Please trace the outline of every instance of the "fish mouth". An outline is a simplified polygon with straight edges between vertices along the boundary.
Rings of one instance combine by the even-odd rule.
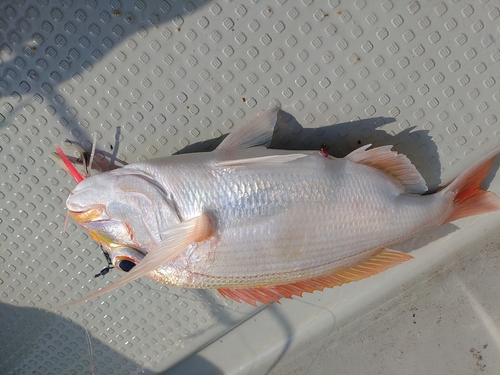
[[[80,223],[89,222],[98,222],[107,221],[110,219],[102,207],[95,207],[81,211],[68,210],[68,215],[76,221]]]

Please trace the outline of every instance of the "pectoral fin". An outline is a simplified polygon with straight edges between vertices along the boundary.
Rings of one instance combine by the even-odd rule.
[[[57,308],[59,309],[97,297],[110,292],[145,275],[178,256],[187,246],[193,242],[199,242],[209,237],[213,231],[213,218],[208,214],[205,213],[201,215],[173,226],[168,229],[161,234],[162,239],[130,272],[125,275],[118,281],[90,295],[63,305]]]
[[[402,263],[413,258],[410,254],[388,249],[384,251],[364,262],[349,269],[330,275],[326,275],[287,284],[273,286],[242,289],[218,289],[219,293],[223,296],[234,300],[238,302],[246,302],[257,307],[257,301],[268,305],[272,302],[279,302],[280,297],[291,298],[295,295],[300,296],[305,292],[310,293],[314,291],[341,285],[348,282],[357,281],[382,272],[389,268]]]

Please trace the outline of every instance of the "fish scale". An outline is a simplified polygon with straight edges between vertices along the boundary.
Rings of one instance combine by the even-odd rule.
[[[231,168],[214,176],[210,171],[217,168],[216,159],[207,161],[204,155],[192,154],[184,163],[173,168],[166,161],[134,164],[133,168],[159,177],[159,181],[173,192],[181,216],[186,219],[197,216],[204,210],[215,210],[220,233],[215,260],[211,262],[204,258],[203,253],[210,253],[210,244],[199,243],[196,247],[199,261],[186,263],[195,277],[181,277],[185,270],[176,273],[168,272],[171,278],[166,282],[192,287],[220,287],[258,279],[257,284],[286,283],[297,278],[308,278],[331,272],[350,263],[368,250],[400,241],[444,220],[447,211],[442,209],[447,202],[437,205],[433,196],[420,197],[418,206],[403,201],[413,199],[412,195],[400,196],[403,188],[398,182],[369,167],[345,160],[325,159],[315,151],[290,165],[245,167],[241,172],[239,167]],[[395,205],[397,198],[405,208],[393,212],[389,209]],[[256,205],[257,201],[266,202],[266,212]],[[158,273],[174,265],[173,261],[161,267]],[[192,187],[192,179],[197,181],[196,187]],[[182,193],[191,188],[189,196]],[[265,189],[254,187],[268,184]],[[253,153],[246,153],[244,157],[251,157]],[[363,208],[361,214],[355,207]],[[262,155],[262,150],[257,150],[258,155]]]

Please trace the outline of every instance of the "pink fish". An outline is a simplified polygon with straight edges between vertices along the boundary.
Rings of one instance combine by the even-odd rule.
[[[448,186],[433,194],[421,195],[428,190],[421,175],[405,156],[391,151],[391,145],[370,149],[368,144],[339,159],[328,156],[326,152],[269,150],[264,147],[269,145],[279,109],[271,109],[260,114],[232,133],[213,152],[173,156],[141,162],[86,178],[78,184],[67,200],[69,215],[92,234],[109,253],[114,267],[128,272],[120,281],[89,296],[85,300],[101,295],[144,275],[162,283],[190,288],[217,289],[223,296],[252,304],[265,303],[366,278],[413,258],[410,254],[388,249],[390,245],[404,240],[430,229],[460,218],[500,210],[500,199],[493,193],[479,188],[500,149],[496,149],[468,168]]]

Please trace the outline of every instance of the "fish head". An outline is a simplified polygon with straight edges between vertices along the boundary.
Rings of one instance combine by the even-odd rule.
[[[71,193],[66,202],[68,210],[68,215],[89,232],[92,237],[110,254],[113,265],[117,268],[127,272],[135,265],[140,262],[153,246],[161,240],[161,232],[171,226],[180,222],[172,196],[155,178],[142,171],[129,168],[122,168],[89,177],[79,183]]]

